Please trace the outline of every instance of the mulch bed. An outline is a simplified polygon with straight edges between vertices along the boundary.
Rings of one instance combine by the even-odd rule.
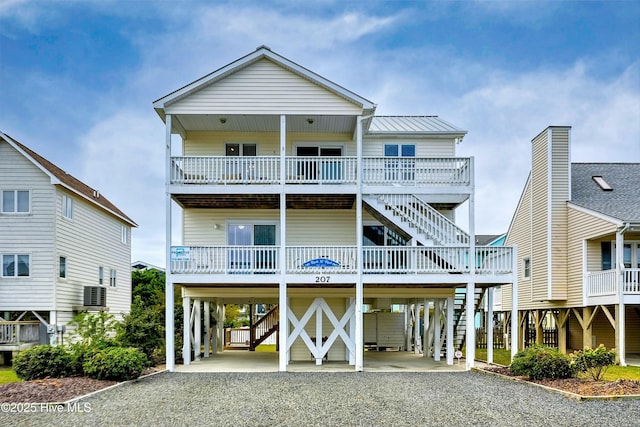
[[[118,383],[114,381],[98,380],[82,377],[69,377],[65,378],[51,378],[5,384],[0,386],[0,402],[23,403],[50,403],[54,402],[59,403],[108,387]]]
[[[507,367],[492,367],[483,368],[485,371],[492,372],[530,382],[573,393],[583,396],[608,396],[631,395],[640,395],[640,381],[628,380],[604,381],[595,381],[591,379],[585,378],[553,379],[535,380],[531,380],[526,377],[513,375]]]
[[[86,377],[67,377],[65,378],[49,378],[37,380],[17,382],[0,385],[0,402],[19,403],[61,403],[110,386],[117,384],[117,381],[99,380]],[[145,369],[142,375],[146,375],[164,370],[164,365],[157,366]]]

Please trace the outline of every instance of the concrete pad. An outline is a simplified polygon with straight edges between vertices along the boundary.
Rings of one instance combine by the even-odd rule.
[[[278,372],[278,352],[253,352],[238,350],[229,350],[213,355],[208,358],[193,362],[189,365],[176,365],[176,372]],[[437,362],[432,359],[408,352],[389,351],[371,352],[367,351],[364,355],[364,372],[417,372],[440,371],[465,371],[464,358],[459,363],[455,359],[453,365],[447,365],[445,360]],[[314,360],[307,361],[291,361],[286,369],[290,372],[354,372],[354,366],[342,361],[323,361],[323,365],[316,365]]]

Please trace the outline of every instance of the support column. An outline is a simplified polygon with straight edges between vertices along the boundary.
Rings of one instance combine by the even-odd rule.
[[[626,331],[626,326],[625,322],[626,313],[624,295],[624,273],[623,269],[624,255],[623,251],[624,245],[624,238],[623,229],[616,232],[616,277],[618,293],[618,303],[615,310],[616,314],[615,342],[618,361],[621,366],[626,366],[626,341],[625,337]]]
[[[423,318],[423,338],[422,342],[423,348],[423,357],[430,357],[430,351],[429,328],[429,302],[426,298],[424,301]]]
[[[355,366],[355,354],[349,350],[349,349],[346,345],[345,348],[347,355],[346,355],[351,366]],[[355,322],[352,318],[349,322],[349,336],[351,337],[355,337]],[[350,307],[354,302],[354,298],[352,297],[347,299],[347,307]]]
[[[288,359],[287,341],[288,339],[288,318],[287,314],[288,308],[288,302],[286,276],[286,198],[285,190],[286,173],[286,115],[280,115],[280,179],[281,183],[280,204],[280,229],[279,270],[280,274],[279,293],[279,330],[278,337],[279,341],[278,368],[281,372],[287,371]]]
[[[467,285],[466,294],[466,306],[465,310],[467,315],[466,324],[466,352],[465,356],[466,364],[466,369],[469,370],[475,366],[475,348],[476,344],[475,327],[475,282],[476,260],[475,237],[475,174],[474,157],[470,158],[471,188],[469,199],[469,268],[470,280]]]
[[[442,330],[441,314],[442,308],[441,299],[434,299],[434,361],[440,361],[441,355],[441,328]]]
[[[487,321],[485,327],[487,335],[487,363],[492,364],[493,362],[493,348],[494,344],[493,317],[494,288],[490,287],[487,292]]]
[[[567,352],[567,327],[566,329],[567,322],[570,312],[568,309],[559,309],[557,324],[558,334],[558,350],[564,354],[568,353]]]
[[[519,331],[518,300],[518,255],[517,246],[512,249],[513,256],[512,263],[512,296],[511,319],[511,358],[513,358],[518,351],[519,336],[518,331]]]
[[[535,316],[536,338],[536,344],[540,344],[539,345],[543,344],[543,320],[542,316],[544,316],[544,312],[545,311],[537,309],[539,310],[535,310]]]
[[[415,313],[414,311],[414,354],[420,354],[422,348],[420,334],[420,303],[419,304],[416,299],[414,306]]]
[[[363,178],[362,174],[363,168],[363,141],[362,143],[363,134],[362,125],[363,117],[358,115],[356,126],[356,136],[357,174],[358,190],[356,196],[356,244],[357,248],[356,252],[357,265],[355,305],[355,337],[354,337],[356,361],[355,366],[355,371],[363,371],[364,347],[363,320],[362,306],[363,306],[363,260],[363,199],[362,195],[363,185]]]
[[[466,289],[465,311],[466,313],[466,350],[465,355],[466,365],[466,369],[469,370],[474,367],[475,361],[475,303],[474,299],[475,295],[475,282],[468,282]]]
[[[54,332],[51,334],[49,334],[49,344],[52,345],[56,345],[57,343],[57,321],[58,323],[57,315],[57,311],[53,310],[49,312],[49,320],[48,324],[54,328]]]
[[[174,298],[174,286],[172,278],[171,269],[172,224],[171,203],[171,195],[168,189],[170,183],[171,165],[171,139],[172,115],[167,114],[165,120],[165,183],[166,187],[165,200],[165,238],[166,242],[165,253],[166,266],[165,281],[165,340],[166,368],[171,372],[175,372],[175,345]]]
[[[183,357],[183,365],[190,365],[191,361],[191,354],[190,331],[191,326],[190,321],[190,297],[183,297]]]
[[[202,320],[201,311],[201,300],[197,299],[194,299],[194,361],[198,361],[201,360],[201,351],[202,331],[201,324]]]
[[[593,347],[592,339],[593,335],[592,330],[592,307],[584,307],[582,316],[583,320],[583,347]]]
[[[447,345],[446,352],[446,361],[447,365],[453,365],[454,353],[454,310],[455,300],[453,296],[447,298],[447,336],[446,341]]]
[[[411,350],[411,337],[412,333],[411,316],[411,310],[412,312],[411,304],[409,304],[407,299],[405,307],[405,328],[404,333],[405,331],[405,351],[410,352]]]
[[[210,312],[210,301],[204,301],[204,358],[210,357],[210,353],[211,335],[210,331],[211,327],[210,320],[211,317]]]

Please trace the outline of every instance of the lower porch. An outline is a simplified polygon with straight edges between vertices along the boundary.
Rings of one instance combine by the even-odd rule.
[[[207,358],[203,358],[188,365],[176,365],[176,372],[278,372],[278,352],[252,352],[244,350],[227,350],[222,352],[214,354]],[[422,355],[403,351],[364,351],[364,371],[371,372],[418,372],[441,371],[465,371],[465,359],[457,360],[451,365],[447,364],[445,360],[436,361],[432,358],[426,358]],[[309,361],[291,361],[288,366],[288,372],[354,372],[353,366],[346,361],[326,361],[321,365],[316,365],[315,361],[310,359]]]

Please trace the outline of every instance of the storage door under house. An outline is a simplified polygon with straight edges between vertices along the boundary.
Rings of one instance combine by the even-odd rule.
[[[234,223],[227,226],[227,238],[229,246],[241,246],[241,248],[232,248],[228,250],[228,267],[231,272],[247,273],[256,272],[274,272],[276,265],[276,248],[249,248],[249,246],[276,246],[276,225],[272,224],[266,224]]]

